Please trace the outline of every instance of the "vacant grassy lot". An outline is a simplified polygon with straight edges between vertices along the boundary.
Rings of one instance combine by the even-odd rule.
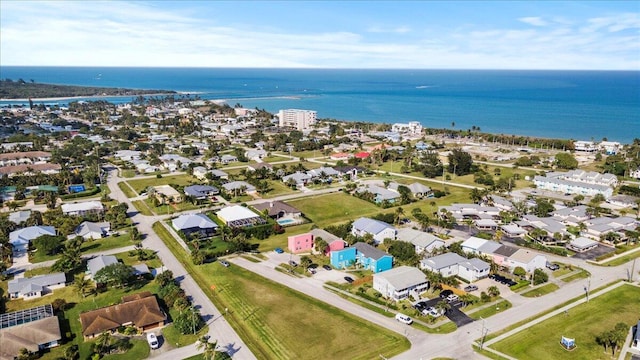
[[[195,183],[199,183],[197,179],[189,175],[184,174],[182,175],[178,175],[164,176],[160,178],[153,177],[149,178],[129,180],[128,183],[137,193],[141,193],[150,186],[166,185],[171,184],[179,185],[184,186],[190,185]]]
[[[137,196],[127,182],[123,181],[117,183],[118,186],[128,198],[132,198]]]
[[[311,298],[236,266],[226,268],[217,262],[195,267],[187,258],[184,251],[176,247],[175,242],[161,236],[205,292],[218,308],[231,310],[226,318],[235,330],[244,340],[258,358],[265,359],[295,358],[300,359],[369,359],[376,358],[381,354],[388,357],[401,353],[409,348],[409,342],[403,337],[360,319],[329,305]],[[154,230],[159,228],[155,223]]]
[[[291,200],[287,202],[302,211],[303,214],[320,227],[324,227],[332,224],[355,220],[360,217],[365,216],[370,216],[382,212],[383,209],[373,204],[350,195],[341,192],[332,194],[324,195],[296,200]]]
[[[568,315],[560,314],[497,343],[491,347],[513,357],[524,360],[529,359],[611,359],[611,352],[604,353],[604,348],[596,343],[595,339],[597,335],[604,331],[611,329],[619,322],[623,322],[630,326],[637,322],[638,313],[640,313],[640,288],[629,285],[623,285],[617,289],[593,299],[588,303],[581,304],[569,310]],[[576,339],[577,348],[569,353],[559,343],[562,335]]]
[[[534,289],[521,293],[522,296],[527,297],[537,297],[545,295],[555,291],[559,289],[558,285],[557,285],[553,283],[549,283],[549,284],[544,285]]]
[[[290,188],[281,181],[268,180],[269,186],[271,190],[269,192],[260,194],[262,198],[271,198],[282,195],[296,193],[296,191]]]
[[[83,242],[81,249],[82,254],[95,253],[127,246],[133,245],[130,239],[130,235],[127,233],[117,236],[111,236],[101,239]],[[54,260],[60,257],[60,254],[48,255],[44,252],[36,251],[31,253],[30,260],[33,263],[37,263],[45,261]]]

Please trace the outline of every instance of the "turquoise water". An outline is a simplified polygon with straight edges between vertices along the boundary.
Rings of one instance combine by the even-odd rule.
[[[0,67],[0,78],[34,80],[38,82],[81,85],[174,90],[197,95],[204,99],[227,99],[230,104],[240,103],[246,107],[259,107],[275,113],[282,108],[300,108],[316,110],[319,118],[392,123],[418,120],[426,127],[447,128],[466,129],[477,125],[485,132],[580,139],[585,140],[606,138],[627,143],[640,136],[640,71],[535,71],[451,70],[241,69],[202,68],[103,68],[51,67]],[[129,101],[131,98],[107,98],[115,102]],[[2,101],[0,105],[15,103]]]

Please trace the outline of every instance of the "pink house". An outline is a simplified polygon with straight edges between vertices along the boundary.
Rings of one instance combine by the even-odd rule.
[[[314,238],[313,234],[309,233],[305,233],[297,235],[288,237],[288,248],[291,253],[310,252],[312,251],[314,244],[313,238]]]
[[[310,232],[288,237],[288,248],[292,253],[309,252],[314,251],[315,239],[320,238],[327,242],[329,246],[328,250],[325,255],[329,255],[330,252],[344,249],[346,245],[345,241],[338,237],[322,229],[312,229]]]

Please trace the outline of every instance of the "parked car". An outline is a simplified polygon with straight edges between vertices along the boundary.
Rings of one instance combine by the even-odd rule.
[[[151,349],[158,349],[159,347],[159,343],[157,338],[155,334],[152,333],[148,333],[147,336],[147,340],[149,345]]]
[[[316,274],[316,270],[313,268],[308,268],[307,270],[310,274],[314,275],[312,274]]]
[[[346,276],[345,275],[344,280],[350,284],[354,282],[354,279],[348,276]]]
[[[478,287],[475,285],[469,285],[464,288],[465,293],[466,292],[470,292],[478,290]]]
[[[561,267],[558,264],[546,262],[546,267],[550,270],[554,271],[559,269]]]
[[[280,254],[284,253],[284,250],[281,248],[278,247],[273,250],[277,253]]]
[[[395,318],[396,320],[405,324],[409,325],[413,323],[413,321],[409,316],[399,313],[395,315]]]
[[[326,264],[322,266],[323,268],[324,269],[328,271],[332,270],[332,269],[328,264],[327,266]]]
[[[445,290],[441,291],[440,296],[440,297],[444,299],[444,298],[448,297],[448,296],[453,294],[453,292],[454,291],[446,289],[448,290]]]
[[[225,267],[229,267],[230,265],[230,263],[224,260],[220,260],[220,263]]]
[[[421,312],[426,309],[426,303],[424,302],[419,302],[413,305],[413,307],[417,310]]]
[[[438,310],[434,307],[429,307],[422,313],[425,315],[429,315],[433,317],[438,317],[442,315],[442,312]]]
[[[291,265],[293,267],[297,267],[298,265],[295,261],[291,260],[289,261],[289,265]]]
[[[459,299],[458,295],[454,294],[453,294],[446,296],[446,300],[449,302],[453,302],[458,300]]]

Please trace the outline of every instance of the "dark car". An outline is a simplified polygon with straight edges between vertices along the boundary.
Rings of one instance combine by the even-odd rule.
[[[354,279],[348,276],[344,277],[344,280],[348,282],[350,284],[354,282]]]
[[[453,294],[453,292],[454,291],[446,289],[448,290],[445,290],[441,291],[440,296],[440,297],[444,299]]]
[[[419,302],[413,305],[415,309],[421,312],[427,308],[426,303],[422,302]]]
[[[291,260],[289,261],[289,265],[291,265],[293,267],[297,267],[298,265],[295,261]]]
[[[561,267],[557,264],[553,263],[547,263],[546,266],[548,269],[554,271],[559,269]]]
[[[328,265],[323,265],[322,267],[326,270],[332,270],[332,268]]]

